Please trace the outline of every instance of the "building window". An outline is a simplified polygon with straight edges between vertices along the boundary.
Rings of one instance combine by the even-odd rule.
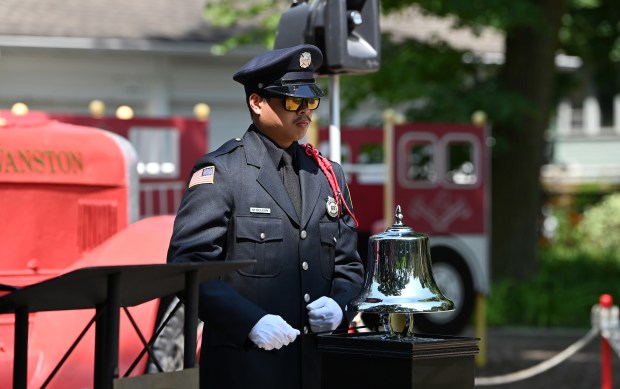
[[[471,142],[463,141],[452,141],[447,143],[447,170],[445,178],[447,182],[459,185],[474,185],[477,181],[477,174],[474,157],[474,147]]]
[[[173,127],[133,127],[128,131],[129,139],[137,151],[138,159],[138,163],[137,167],[140,177],[151,178],[176,178],[179,176],[180,150],[179,130]]]

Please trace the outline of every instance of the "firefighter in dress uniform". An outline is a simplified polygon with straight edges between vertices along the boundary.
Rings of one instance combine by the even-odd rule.
[[[311,146],[297,143],[305,134],[323,93],[315,83],[314,72],[322,63],[322,53],[314,45],[300,45],[272,51],[254,57],[232,77],[243,85],[252,122],[244,136],[230,141],[197,161],[190,175],[186,191],[176,217],[167,260],[176,263],[254,259],[256,263],[233,273],[201,284],[199,292],[199,316],[205,323],[200,360],[200,388],[320,388],[320,358],[315,333],[347,328],[351,317],[345,306],[360,291],[363,280],[363,266],[357,251],[356,221],[341,166],[326,159]]]

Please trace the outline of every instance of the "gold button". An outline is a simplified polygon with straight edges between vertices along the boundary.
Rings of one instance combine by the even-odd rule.
[[[263,240],[264,240],[266,236],[265,233],[261,233],[260,235],[260,239]]]
[[[301,239],[305,239],[307,237],[307,233],[306,230],[302,230],[300,234]]]
[[[304,296],[305,303],[306,302],[310,302],[310,295],[306,293]]]
[[[304,261],[302,264],[302,269],[304,270],[308,270],[308,266],[309,267],[307,262]]]

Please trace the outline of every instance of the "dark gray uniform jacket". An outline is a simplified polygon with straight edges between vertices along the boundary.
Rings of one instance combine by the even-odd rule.
[[[320,367],[315,335],[303,335],[309,328],[306,305],[324,295],[332,298],[343,308],[360,291],[363,278],[363,266],[357,251],[357,235],[354,223],[349,214],[342,212],[340,218],[329,216],[326,211],[328,196],[334,197],[325,175],[314,160],[298,145],[297,156],[303,205],[301,219],[297,215],[277,170],[254,126],[250,126],[243,138],[229,141],[217,150],[202,157],[195,165],[192,173],[207,166],[215,166],[213,184],[200,184],[187,189],[176,218],[168,254],[168,262],[222,261],[240,259],[255,259],[256,264],[220,278],[203,283],[200,287],[199,317],[205,322],[200,362],[201,388],[320,388]],[[267,351],[257,348],[247,337],[259,318],[267,314],[279,315],[302,334],[294,342],[277,350]],[[341,166],[333,163],[345,200],[350,201]],[[349,324],[343,319],[343,329]]]

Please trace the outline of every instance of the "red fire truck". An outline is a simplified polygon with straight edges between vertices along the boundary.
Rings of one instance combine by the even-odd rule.
[[[205,121],[183,117],[121,119],[114,117],[97,117],[69,114],[50,114],[50,117],[62,122],[102,129],[115,133],[128,140],[136,150],[138,159],[136,167],[138,173],[140,197],[139,202],[139,218],[160,215],[175,214],[183,193],[187,177],[196,160],[207,152],[207,129]]]
[[[415,323],[419,331],[439,333],[458,333],[469,322],[477,296],[483,296],[489,291],[489,168],[486,130],[483,126],[459,124],[412,123],[380,128],[341,128],[342,161],[359,223],[360,255],[366,255],[368,237],[383,230],[393,223],[395,205],[401,205],[404,215],[404,222],[418,232],[429,235],[434,277],[444,295],[454,301],[456,308],[453,312],[417,315]],[[322,128],[319,132],[320,150],[325,154],[328,149],[329,130]]]
[[[3,221],[0,225],[0,284],[2,290],[33,284],[78,268],[96,266],[164,263],[175,211],[186,177],[193,162],[206,151],[206,122],[191,119],[136,119],[125,123],[117,119],[84,119],[79,126],[67,122],[80,122],[79,117],[53,119],[49,114],[34,112],[21,116],[0,110],[0,213]],[[65,353],[93,316],[94,310],[34,312],[29,315],[28,366],[27,378],[28,387],[67,388],[92,387],[94,363],[94,328],[89,330],[50,381],[46,382]],[[15,322],[12,315],[0,315],[0,388],[12,387],[13,334]],[[126,316],[121,315],[119,365],[119,373],[122,377],[142,349],[142,343]],[[158,311],[158,301],[153,301],[128,309],[147,340],[154,332]],[[135,149],[127,139],[138,145],[143,137],[148,138],[149,146],[158,145],[162,148],[155,154]],[[142,358],[131,375],[144,374],[147,358]],[[100,129],[109,126],[122,136]],[[167,216],[145,217],[158,214],[171,214]],[[138,190],[142,180],[142,195]]]

